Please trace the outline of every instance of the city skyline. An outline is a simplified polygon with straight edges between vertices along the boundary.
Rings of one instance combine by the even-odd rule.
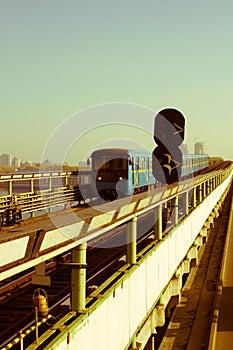
[[[20,158],[41,162],[45,147],[58,128],[73,115],[93,107],[113,102],[134,104],[155,111],[148,118],[141,114],[146,130],[150,130],[153,139],[153,116],[162,109],[172,107],[182,111],[186,119],[185,142],[192,146],[196,137],[200,142],[205,141],[207,152],[210,156],[220,156],[226,159],[233,159],[232,137],[233,121],[231,113],[231,100],[233,88],[233,51],[231,43],[233,28],[231,17],[233,3],[227,0],[219,1],[192,2],[181,0],[163,2],[149,1],[145,3],[120,0],[116,3],[102,0],[97,3],[57,0],[34,2],[22,0],[18,2],[1,2],[0,9],[1,29],[0,33],[2,57],[0,66],[1,78],[0,112],[2,120],[1,147],[3,153],[20,154]],[[73,153],[68,161],[73,164],[81,161]],[[89,127],[85,119],[80,120],[84,134]],[[130,116],[128,122],[134,125],[134,118]],[[92,117],[97,120],[98,115]],[[117,115],[114,122],[118,122]]]

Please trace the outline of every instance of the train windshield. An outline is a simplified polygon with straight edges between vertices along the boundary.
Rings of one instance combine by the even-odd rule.
[[[114,158],[103,156],[98,156],[93,159],[93,169],[96,171],[100,170],[101,167],[101,170],[114,170],[112,169],[119,170],[127,170],[127,168],[128,160],[123,158]]]

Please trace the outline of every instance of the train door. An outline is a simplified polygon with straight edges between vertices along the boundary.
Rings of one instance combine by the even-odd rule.
[[[146,175],[147,183],[149,183],[149,178],[150,166],[150,162],[149,158],[150,157],[146,158]]]
[[[132,185],[136,184],[135,183],[135,166],[134,161],[135,163],[134,157],[132,157],[131,162],[132,167],[131,170],[129,166],[129,179],[131,178],[130,175],[131,173],[132,175]]]
[[[135,157],[135,184],[138,185],[139,183],[139,157]]]

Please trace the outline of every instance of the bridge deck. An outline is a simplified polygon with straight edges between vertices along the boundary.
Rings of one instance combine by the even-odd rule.
[[[224,263],[222,272],[222,292],[220,300],[219,314],[217,331],[216,346],[216,350],[223,350],[232,348],[233,340],[233,285],[233,200],[232,203],[231,210],[228,228],[228,239],[226,243],[226,247],[224,259]]]

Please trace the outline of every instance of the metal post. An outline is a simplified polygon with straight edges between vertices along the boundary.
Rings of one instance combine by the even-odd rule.
[[[199,185],[197,188],[197,199],[198,203],[201,203],[202,201],[202,185]]]
[[[30,192],[32,192],[33,194],[34,190],[34,179],[30,179]],[[33,208],[33,197],[31,197],[31,204]],[[33,216],[34,218],[34,211],[33,211],[30,213],[32,218]]]
[[[196,208],[196,201],[197,197],[196,199],[197,193],[197,188],[195,187],[193,187],[192,203],[192,208]]]
[[[155,240],[161,240],[162,238],[162,204],[161,204],[156,207],[155,206],[154,213],[154,230]]]
[[[208,180],[205,180],[205,192],[207,197],[209,193],[209,191],[208,186],[209,188],[208,184]]]
[[[24,345],[23,342],[23,335],[22,337],[23,332],[21,329],[19,333],[20,339],[20,350],[23,350]]]
[[[211,181],[209,178],[208,183],[208,194],[212,193],[211,192]]]
[[[217,186],[217,177],[215,175],[214,180],[214,190]]]
[[[82,244],[72,250],[72,264],[75,264],[72,266],[71,283],[72,287],[71,288],[72,292],[71,293],[71,305],[72,311],[82,312],[85,310],[86,300],[86,252],[87,246],[86,242],[83,242]]]
[[[126,263],[132,264],[136,264],[136,259],[137,241],[137,217],[134,217],[131,221],[127,223],[127,235],[126,240],[127,248]]]
[[[211,178],[210,183],[210,190],[212,193],[213,187],[213,178]]]
[[[38,307],[35,307],[35,327],[36,339],[36,343],[38,343]]]
[[[131,345],[130,346],[130,350],[137,350],[137,349],[136,334],[135,336],[134,334]]]
[[[202,199],[205,199],[206,195],[205,186],[205,182],[202,182],[201,187],[202,185]]]
[[[173,211],[173,221],[175,226],[178,225],[179,219],[179,200],[178,195],[176,195],[175,200]]]
[[[52,190],[52,179],[50,176],[48,179],[48,189],[51,190]]]
[[[9,180],[8,185],[8,194],[11,195],[12,195],[13,191],[13,181],[11,180]]]
[[[154,350],[155,349],[155,345],[154,336],[152,333],[151,338],[151,349]]]
[[[189,191],[187,191],[184,196],[185,196],[185,201],[184,205],[185,215],[187,216],[189,213]]]
[[[34,179],[30,179],[30,192],[34,192]]]

